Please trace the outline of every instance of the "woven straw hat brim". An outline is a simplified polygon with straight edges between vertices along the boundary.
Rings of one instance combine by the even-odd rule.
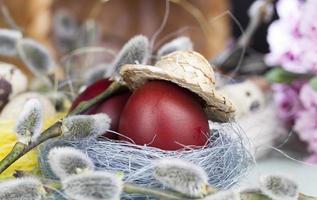
[[[142,65],[131,64],[122,66],[120,72],[121,76],[128,86],[133,88],[137,88],[142,85],[149,80],[164,80],[172,82],[195,93],[203,99],[205,103],[205,107],[208,118],[214,121],[221,122],[227,122],[233,119],[234,115],[235,109],[233,105],[230,100],[218,93],[211,84],[206,84],[202,81],[202,77],[195,78],[195,73],[171,73],[171,72],[156,66]],[[188,76],[188,74],[192,74],[192,77]]]

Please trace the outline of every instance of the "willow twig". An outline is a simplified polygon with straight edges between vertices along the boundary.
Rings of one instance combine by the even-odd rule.
[[[52,138],[55,138],[62,135],[61,127],[62,125],[62,119],[61,119],[43,132],[42,132],[37,141],[34,142],[27,145],[17,142],[11,151],[5,158],[0,161],[0,174],[4,171],[16,161],[31,150],[39,145],[44,142]],[[123,84],[116,82],[114,82],[108,87],[109,88],[99,95],[88,101],[81,102],[72,112],[67,115],[68,116],[80,114],[100,102],[124,90],[126,90],[126,86],[122,85]]]
[[[130,194],[140,194],[149,196],[156,197],[160,199],[169,200],[180,200],[187,199],[189,198],[177,192],[159,189],[153,188],[147,188],[139,186],[133,184],[125,183],[124,186],[124,192]]]

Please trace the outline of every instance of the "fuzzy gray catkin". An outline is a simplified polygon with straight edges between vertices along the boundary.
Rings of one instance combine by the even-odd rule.
[[[274,200],[297,200],[299,195],[298,186],[294,181],[289,178],[282,175],[265,175],[260,178],[260,188],[262,193]]]
[[[96,137],[106,132],[110,127],[111,119],[105,114],[97,114],[93,115],[77,115],[68,117],[63,120],[62,125],[62,130],[63,138],[70,140],[75,140],[82,139],[90,137]]]
[[[16,44],[19,39],[23,37],[22,36],[21,32],[13,30],[7,29],[0,29],[0,55],[5,56],[16,56],[17,52],[16,48]]]
[[[154,162],[154,175],[156,179],[157,179],[166,186],[185,195],[192,197],[201,197],[206,194],[207,190],[208,182],[208,177],[205,171],[200,167],[189,162],[186,162],[182,160],[173,158],[163,158]]]
[[[74,175],[66,178],[62,181],[62,188],[66,195],[73,199],[80,200],[115,200],[119,199],[122,191],[123,184],[122,180],[113,173],[103,172],[89,172],[78,175]]]
[[[55,44],[57,49],[63,53],[65,53],[69,52],[74,49],[76,48],[75,43],[77,39],[79,28],[78,22],[77,21],[73,14],[62,8],[55,11],[54,14],[52,22],[52,26],[54,41]]]
[[[17,41],[17,51],[20,58],[23,62],[30,70],[34,75],[41,76],[46,75],[52,72],[54,67],[55,67],[55,63],[51,55],[46,47],[36,41],[32,39],[27,38],[23,38]]]
[[[138,35],[133,37],[123,46],[123,47],[110,66],[109,65],[110,69],[106,71],[105,77],[109,77],[113,74],[116,76],[122,65],[129,64],[135,64],[137,63],[142,64],[146,64],[148,59],[149,59],[150,54],[149,49],[149,42],[148,38],[142,35]]]
[[[77,34],[78,34],[78,24],[75,17],[68,11],[64,9],[59,9],[54,13],[53,20],[53,25],[54,29],[53,29],[55,36],[61,40],[73,40],[75,39]]]
[[[159,48],[157,52],[157,57],[158,59],[163,56],[171,53],[175,51],[182,51],[193,50],[193,44],[190,38],[189,37],[181,36],[182,37],[178,37],[167,43],[166,43]]]
[[[22,178],[9,180],[1,182],[0,183],[0,200],[42,200],[42,198],[45,192],[42,184],[38,179],[31,177],[25,177],[27,178]]]
[[[42,130],[43,116],[43,109],[41,104],[39,100],[37,99],[31,99],[26,102],[22,111],[17,120],[15,127],[15,132],[17,136],[17,140],[22,143],[27,144],[32,141],[36,141],[40,134],[41,128]]]
[[[94,169],[94,165],[93,163],[88,156],[79,150],[76,149],[71,147],[56,147],[51,150],[50,151],[48,155],[48,160],[51,170],[61,179],[65,178],[69,176],[81,173],[88,171],[92,171]]]

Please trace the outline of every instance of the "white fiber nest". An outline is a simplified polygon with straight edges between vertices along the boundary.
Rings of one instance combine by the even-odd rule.
[[[239,180],[252,165],[253,161],[252,155],[249,152],[249,147],[246,141],[244,134],[238,124],[230,123],[213,125],[212,135],[205,147],[199,148],[187,148],[183,150],[175,151],[166,151],[151,147],[145,146],[141,146],[125,142],[110,140],[91,139],[78,142],[72,142],[56,140],[41,146],[41,166],[43,174],[52,178],[52,174],[46,162],[47,151],[54,146],[71,145],[87,153],[89,157],[93,160],[96,166],[97,170],[105,170],[117,172],[119,171],[124,173],[124,182],[131,182],[148,187],[163,187],[160,183],[153,178],[152,173],[152,161],[158,159],[168,157],[180,158],[198,165],[205,169],[209,177],[209,183],[213,186],[219,189],[225,189],[229,188]],[[137,197],[129,195],[127,199]]]

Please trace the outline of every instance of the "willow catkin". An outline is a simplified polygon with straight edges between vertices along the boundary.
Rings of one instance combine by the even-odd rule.
[[[182,37],[178,37],[167,43],[166,43],[159,48],[157,52],[157,57],[158,59],[162,57],[175,51],[180,51],[193,50],[193,44],[190,38],[185,36],[180,36]]]
[[[48,160],[50,167],[55,174],[57,176],[61,179],[65,178],[69,176],[82,173],[87,171],[91,171],[94,169],[94,165],[92,161],[87,157],[87,155],[80,151],[74,148],[70,147],[56,147],[51,150],[50,151],[48,155]]]
[[[265,175],[261,177],[260,182],[260,186],[261,192],[272,199],[277,200],[297,200],[299,195],[298,186],[295,181],[294,181],[289,178],[282,175]]]
[[[106,132],[110,127],[111,120],[108,115],[101,113],[100,114],[90,115],[80,115],[70,116],[64,119],[63,118],[62,126],[62,130],[63,138],[70,140],[78,140],[91,137],[97,137]]]
[[[39,76],[46,75],[54,71],[54,69],[56,66],[55,62],[48,49],[38,42],[32,39],[26,38],[18,40],[17,44],[17,48],[18,56],[29,69],[31,71],[36,75]]]
[[[123,183],[121,179],[114,174],[107,172],[90,172],[68,177],[62,180],[62,186],[63,190],[67,196],[73,199],[80,200],[115,200],[119,199],[123,188]]]
[[[147,61],[150,55],[149,48],[149,42],[148,38],[142,35],[138,35],[133,37],[123,46],[123,47],[116,58],[115,58],[110,67],[110,69],[105,76],[109,77],[110,75],[114,73],[117,75],[119,70],[120,69],[122,65],[127,64],[136,64],[134,63],[146,64]]]
[[[16,48],[16,44],[18,39],[22,38],[22,33],[18,31],[14,30],[4,29],[0,29],[0,55],[5,56],[16,56],[17,53]]]
[[[27,200],[41,200],[43,195],[44,189],[42,184],[38,179],[31,177],[27,177],[25,178],[13,179],[11,180],[0,182],[0,200],[22,200],[20,199]]]
[[[18,141],[27,144],[32,141],[36,141],[40,134],[41,128],[42,130],[43,118],[43,109],[41,104],[39,100],[34,98],[29,100],[25,103],[25,104],[22,111],[17,120],[15,128],[15,132],[17,136]]]
[[[207,193],[208,177],[205,171],[201,167],[191,163],[182,161],[183,160],[172,158],[164,158],[154,162],[154,177],[158,180],[164,185],[168,187],[185,195],[192,197],[202,197]]]

